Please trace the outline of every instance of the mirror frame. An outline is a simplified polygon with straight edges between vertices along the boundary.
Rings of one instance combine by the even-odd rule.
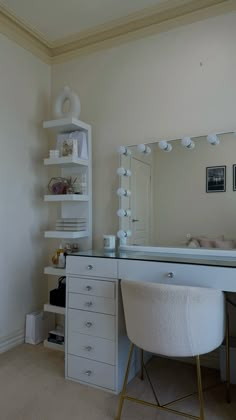
[[[231,258],[236,256],[236,249],[232,250],[227,250],[212,248],[214,249],[201,248],[167,247],[153,246],[131,245],[127,245],[125,241],[120,240],[119,250],[124,251],[130,252],[164,254],[174,254],[180,256],[191,257],[192,259],[193,256],[200,257],[200,256],[212,258],[217,257],[227,257]],[[236,128],[235,130],[225,131],[215,131],[213,130],[207,134],[203,134],[191,136],[189,136],[192,140],[201,138],[206,137],[210,134],[222,135],[231,134],[236,134]],[[126,145],[127,148],[132,147],[136,147],[140,144],[148,144],[146,145],[157,143],[164,139],[151,139],[144,142],[133,145]],[[182,138],[165,138],[166,141],[169,142],[180,140]],[[119,168],[121,165],[121,155],[119,155]],[[121,218],[119,218],[119,229],[121,229]],[[120,204],[121,202],[121,198],[119,198],[119,208],[121,208]],[[121,181],[119,181],[119,188],[121,184]]]

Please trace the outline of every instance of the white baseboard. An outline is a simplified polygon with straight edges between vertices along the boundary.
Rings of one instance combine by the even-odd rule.
[[[23,343],[24,343],[24,338],[25,332],[24,334],[24,329],[20,329],[7,336],[3,337],[0,338],[0,353],[2,353],[14,347]]]

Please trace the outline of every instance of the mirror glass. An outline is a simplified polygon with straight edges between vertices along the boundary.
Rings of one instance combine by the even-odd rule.
[[[236,137],[234,133],[226,133],[215,136],[203,136],[190,139],[194,142],[195,147],[185,147],[189,142],[189,138],[172,140],[167,143],[172,146],[172,150],[168,152],[160,148],[159,142],[148,144],[148,153],[138,150],[143,148],[136,145],[127,147],[131,154],[120,154],[120,167],[131,171],[131,176],[120,175],[120,187],[132,194],[125,196],[120,196],[119,206],[121,210],[129,211],[127,216],[119,217],[119,226],[122,231],[131,232],[131,236],[126,239],[126,245],[134,245],[166,247],[198,247],[228,249],[236,248],[236,180],[234,174],[234,165],[236,165]],[[162,148],[167,144],[161,144]]]

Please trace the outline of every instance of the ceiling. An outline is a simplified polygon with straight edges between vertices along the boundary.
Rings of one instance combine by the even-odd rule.
[[[0,2],[27,24],[40,33],[49,41],[53,41],[90,29],[117,19],[122,18],[146,8],[156,6],[170,0],[65,0],[1,0]]]
[[[87,54],[102,48],[109,48],[115,45],[145,36],[160,32],[167,31],[178,26],[236,10],[236,0],[0,0],[0,32],[49,64],[62,62],[82,54]]]

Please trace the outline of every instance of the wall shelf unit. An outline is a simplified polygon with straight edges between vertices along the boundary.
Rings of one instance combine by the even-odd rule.
[[[44,268],[44,274],[47,275],[51,275],[59,277],[61,276],[65,276],[66,274],[66,270],[62,268],[56,268],[52,266],[48,266]]]
[[[50,158],[45,158],[44,161],[44,165],[52,165],[71,166],[80,165],[85,166],[89,166],[89,162],[90,161],[71,156],[67,156],[69,157]]]
[[[72,117],[43,122],[43,127],[52,131],[55,138],[54,144],[50,147],[56,150],[56,139],[57,135],[64,135],[65,137],[60,136],[60,141],[65,141],[69,138],[68,133],[77,132],[79,131],[86,134],[81,135],[77,133],[74,137],[78,141],[83,141],[83,151],[86,138],[87,153],[88,159],[82,159],[78,156],[86,157],[86,154],[80,155],[81,143],[78,143],[78,154],[67,156],[61,156],[57,158],[44,158],[44,164],[50,171],[50,177],[54,176],[54,172],[57,177],[59,171],[61,177],[69,179],[77,179],[77,194],[68,194],[58,195],[48,194],[44,195],[44,201],[50,204],[53,202],[57,205],[52,207],[51,219],[55,222],[44,233],[44,238],[60,239],[57,249],[61,243],[63,248],[65,244],[71,243],[73,247],[76,244],[81,251],[91,249],[92,245],[92,152],[91,129],[90,125]],[[57,268],[48,266],[44,268],[44,274],[57,277],[66,276],[66,269]],[[55,306],[48,304],[44,304],[44,310],[59,315],[65,315],[65,308]],[[48,348],[64,351],[64,345],[52,343],[45,339],[44,345]],[[50,251],[52,256],[55,251],[55,244],[54,249]],[[69,139],[73,138],[72,134]]]
[[[44,311],[47,312],[63,315],[65,314],[65,308],[63,307],[61,307],[53,305],[48,304],[44,304]]]
[[[76,194],[64,194],[62,195],[45,195],[44,197],[44,201],[48,202],[52,202],[69,201],[89,201],[89,197],[88,195]]]

